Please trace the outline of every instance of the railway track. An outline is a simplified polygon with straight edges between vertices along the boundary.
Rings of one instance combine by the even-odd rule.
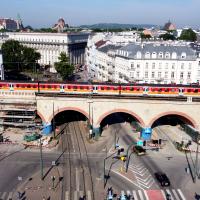
[[[65,190],[69,191],[69,199],[72,200],[77,198],[77,197],[74,196],[74,192],[77,191],[82,191],[83,193],[78,199],[85,197],[86,200],[90,198],[87,198],[87,191],[91,191],[91,195],[90,199],[95,200],[94,187],[94,186],[91,169],[86,146],[84,139],[84,138],[79,122],[74,121],[76,122],[69,122],[65,129],[64,136],[64,137],[62,141],[62,146],[66,146],[65,150],[65,154],[63,156],[64,162],[63,160],[65,171],[64,176],[66,177],[65,180],[64,187],[68,187],[63,189],[64,192]]]

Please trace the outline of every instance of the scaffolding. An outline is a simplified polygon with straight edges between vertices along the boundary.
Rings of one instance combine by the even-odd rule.
[[[35,127],[36,125],[35,121],[36,117],[36,101],[34,100],[22,100],[10,99],[0,100],[0,130],[2,131],[6,128],[10,127],[27,128]]]

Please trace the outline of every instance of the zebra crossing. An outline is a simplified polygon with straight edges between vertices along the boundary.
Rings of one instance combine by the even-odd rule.
[[[130,190],[125,191],[121,191],[120,193],[115,192],[113,193],[117,193],[117,197],[119,197],[121,195],[126,195],[131,197],[132,199],[137,200],[153,200],[157,199],[162,200],[167,200],[167,196],[169,197],[170,195],[171,199],[172,200],[187,200],[183,193],[180,189],[162,189],[160,190],[134,190],[130,191]],[[83,191],[73,191],[73,195],[72,193],[71,196],[67,190],[65,193],[65,200],[79,200],[81,196],[82,198],[83,196]],[[87,191],[86,195],[86,199],[88,200],[92,200],[92,195],[91,191]],[[106,195],[104,199],[102,199],[102,200],[106,199]],[[114,199],[112,200],[116,199],[118,198],[112,198]],[[6,198],[5,200],[7,200]],[[73,199],[70,199],[71,198]]]
[[[12,200],[13,192],[0,192],[0,200]]]

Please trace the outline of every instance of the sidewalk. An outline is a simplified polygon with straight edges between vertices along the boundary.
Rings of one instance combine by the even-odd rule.
[[[12,199],[15,200],[21,199],[32,200],[52,200],[61,199],[62,189],[62,171],[61,167],[55,166],[50,170],[49,169],[49,168],[45,168],[44,171],[44,176],[46,175],[43,181],[41,180],[40,171],[36,173],[30,178],[21,184],[16,190],[13,195]],[[53,187],[53,183],[52,179],[53,175],[55,178],[54,185],[54,189]],[[18,198],[19,194],[17,193],[20,192],[21,194],[21,198]],[[49,172],[47,175],[46,174],[49,170]]]

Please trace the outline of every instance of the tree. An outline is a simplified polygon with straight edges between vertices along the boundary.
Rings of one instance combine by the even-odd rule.
[[[140,33],[141,39],[148,39],[152,38],[152,36],[148,34],[141,33],[141,35]]]
[[[57,71],[61,76],[63,80],[65,80],[70,76],[71,76],[74,70],[74,66],[71,64],[70,64],[69,60],[69,56],[68,58],[65,52],[61,52],[61,53],[58,59],[60,59],[58,60],[60,61],[55,63],[55,67]]]
[[[196,41],[197,40],[197,36],[195,32],[191,29],[187,29],[183,30],[179,39],[181,40],[192,41]]]
[[[13,40],[9,40],[2,44],[3,61],[6,70],[13,70],[22,71],[22,69],[28,69],[33,67],[40,58],[40,53],[36,52],[33,48],[30,48],[22,45],[17,41]]]
[[[164,40],[175,40],[175,36],[169,33],[166,33],[161,35],[158,37],[161,38]]]

